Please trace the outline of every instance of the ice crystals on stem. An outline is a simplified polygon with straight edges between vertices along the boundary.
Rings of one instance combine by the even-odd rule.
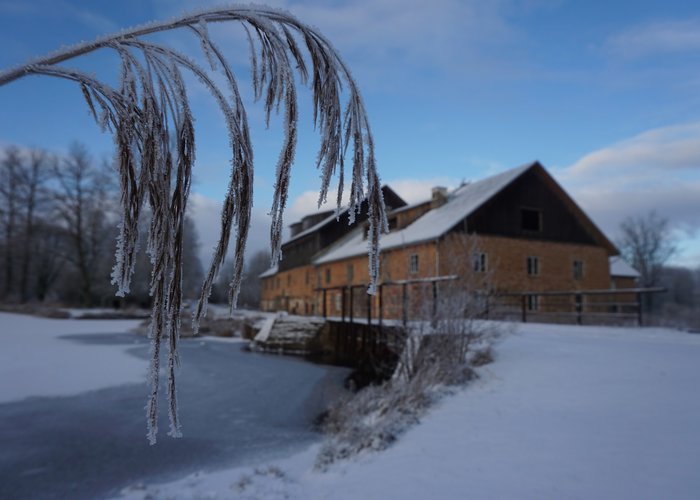
[[[271,238],[273,262],[280,258],[284,214],[297,139],[297,94],[295,84],[295,69],[301,83],[310,86],[313,96],[313,117],[322,139],[316,165],[321,171],[320,203],[326,200],[332,176],[339,175],[337,202],[340,212],[345,173],[344,156],[352,142],[350,205],[351,223],[365,199],[369,207],[369,250],[370,292],[374,291],[379,274],[379,233],[386,229],[386,217],[374,155],[374,145],[366,113],[356,82],[326,37],[285,11],[259,6],[242,6],[196,12],[168,21],[151,23],[67,48],[0,74],[0,86],[31,74],[48,75],[78,82],[90,112],[102,129],[113,130],[120,187],[121,220],[112,279],[120,296],[128,293],[135,262],[142,209],[146,202],[151,214],[147,248],[152,264],[150,287],[153,303],[150,329],[151,345],[150,393],[147,404],[148,440],[156,443],[161,342],[168,340],[167,366],[170,436],[181,436],[177,409],[175,369],[179,361],[178,344],[182,298],[182,261],[184,221],[195,154],[194,121],[184,83],[183,70],[194,74],[213,96],[225,117],[231,150],[231,174],[221,216],[220,236],[193,317],[194,331],[205,314],[211,288],[227,254],[231,232],[235,230],[234,271],[229,294],[232,309],[236,305],[251,214],[253,194],[253,152],[246,113],[235,76],[223,52],[210,37],[208,26],[212,23],[241,22],[247,34],[255,99],[262,101],[268,123],[271,113],[284,107],[284,138],[276,169],[276,178],[271,213]],[[143,39],[144,35],[186,27],[198,39],[211,70],[223,73],[228,86],[228,96],[217,86],[209,72],[177,50]],[[62,67],[60,63],[100,49],[114,50],[121,60],[120,88],[114,88],[79,70]],[[340,92],[348,92],[344,112]]]

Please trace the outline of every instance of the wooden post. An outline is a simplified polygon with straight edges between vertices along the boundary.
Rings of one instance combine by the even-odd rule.
[[[638,322],[638,326],[642,326],[643,324],[643,310],[642,312],[643,305],[642,300],[643,296],[641,292],[639,292],[635,295],[637,295],[637,302]]]
[[[371,319],[372,315],[371,311],[372,303],[372,297],[369,293],[365,293],[366,297],[367,313],[367,332],[368,338],[372,347],[371,351],[373,355],[376,354],[376,335],[372,335],[371,326]]]
[[[349,286],[348,288],[349,294],[349,321],[352,325],[353,322],[354,316],[354,291],[353,286]]]
[[[437,301],[438,295],[437,286],[437,282],[433,280],[432,285],[432,318],[431,323],[433,327],[437,324]]]
[[[383,284],[379,284],[379,302],[378,321],[380,328],[381,329],[383,317]]]
[[[372,297],[369,293],[365,293],[366,297],[367,305],[367,322],[368,328],[371,324],[372,312]]]
[[[345,301],[346,303],[345,296],[345,287],[341,287],[341,319],[344,324],[345,320],[346,310],[345,305],[346,307]]]
[[[407,324],[407,285],[406,283],[402,283],[402,321],[404,328]]]
[[[322,298],[323,302],[322,307],[323,317],[324,319],[327,318],[327,308],[326,301],[327,297],[326,292],[328,291],[324,288],[322,291]]]
[[[582,324],[582,295],[580,294],[575,294],[575,307],[577,322],[578,326]]]
[[[527,307],[527,295],[523,294],[521,297],[521,320],[523,323],[527,322],[527,311],[526,313]]]

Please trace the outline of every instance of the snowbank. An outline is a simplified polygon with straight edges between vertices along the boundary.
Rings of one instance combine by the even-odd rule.
[[[125,498],[206,498],[393,499],[422,498],[531,499],[554,498],[614,499],[698,498],[700,487],[700,402],[697,389],[700,379],[700,337],[662,329],[585,327],[523,324],[497,348],[497,362],[481,370],[482,378],[443,402],[389,450],[379,454],[366,454],[350,462],[340,463],[324,473],[311,470],[318,446],[292,458],[263,466],[194,475],[171,484],[125,490]]]
[[[0,403],[36,396],[53,396],[72,395],[91,390],[129,383],[144,383],[147,365],[145,361],[125,353],[129,346],[99,345],[88,345],[60,337],[70,335],[121,333],[131,330],[139,324],[140,320],[56,320],[0,312]]]

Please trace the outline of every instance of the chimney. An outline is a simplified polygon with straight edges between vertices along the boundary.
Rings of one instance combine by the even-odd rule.
[[[302,227],[303,225],[301,221],[300,221],[289,225],[290,231],[290,238],[294,237],[302,231]]]
[[[442,186],[437,186],[432,188],[431,205],[431,210],[439,207],[445,204],[447,200],[447,188]]]

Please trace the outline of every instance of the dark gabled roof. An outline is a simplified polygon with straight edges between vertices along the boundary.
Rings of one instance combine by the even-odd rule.
[[[289,238],[287,241],[283,242],[283,246],[287,244],[302,238],[307,235],[316,232],[329,225],[334,223],[349,212],[349,207],[347,207],[338,212],[332,210],[329,215],[310,227]],[[389,186],[385,185],[382,188],[382,192],[387,209],[391,209],[406,206],[406,202],[394,191]]]
[[[611,256],[619,253],[615,247],[573,200],[546,171],[539,162],[535,161],[506,171],[479,181],[463,185],[456,189],[450,194],[446,203],[428,212],[403,229],[382,236],[380,243],[382,249],[390,249],[435,240],[446,234],[470,215],[528,171],[535,171],[551,189],[574,214],[597,243],[607,249]],[[357,230],[322,253],[313,262],[317,264],[326,263],[360,255],[367,253],[367,242],[364,238],[364,231]]]

